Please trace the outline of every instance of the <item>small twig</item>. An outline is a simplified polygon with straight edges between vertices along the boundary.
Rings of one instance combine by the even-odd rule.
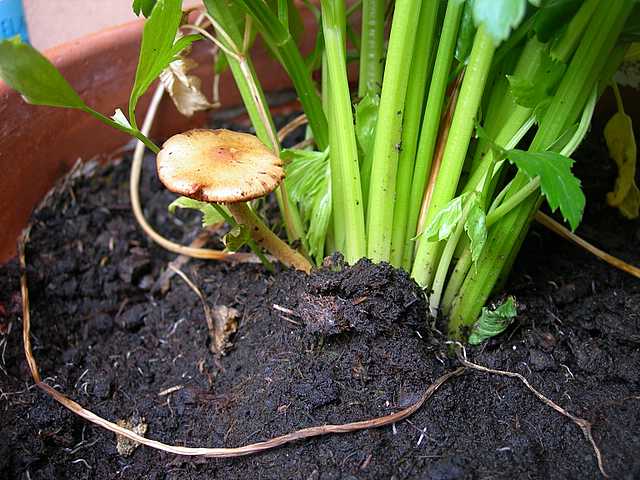
[[[293,316],[299,317],[299,315],[293,310],[279,305],[274,303],[272,306],[273,309]]]
[[[545,396],[533,387],[525,377],[519,373],[501,370],[493,369],[473,363],[467,359],[466,350],[461,344],[455,342],[459,348],[456,350],[459,360],[465,367],[487,373],[490,373],[518,379],[542,402],[562,415],[568,418],[578,426],[592,447],[596,458],[599,470],[604,477],[609,478],[604,468],[604,464],[602,455],[592,435],[592,424],[588,420],[574,416],[566,410]]]
[[[170,279],[175,275],[175,272],[167,266],[167,268],[159,277],[156,281],[151,291],[153,293],[159,291],[163,292],[168,289]],[[193,248],[200,248],[204,246],[210,238],[210,234],[213,233],[212,229],[206,228],[199,232],[189,246]],[[185,255],[179,255],[169,263],[179,269],[189,262],[192,257]]]
[[[291,148],[294,149],[304,149],[314,144],[316,140],[312,137],[310,137],[296,144]]]
[[[579,246],[612,266],[632,275],[637,278],[640,278],[640,268],[629,264],[620,259],[609,254],[591,244],[575,234],[559,223],[544,213],[538,211],[535,216],[536,221],[555,233]]]
[[[184,388],[184,385],[175,385],[175,386],[165,389],[158,393],[158,396],[165,396],[180,390]]]
[[[195,292],[202,304],[209,334],[212,350],[216,344],[215,340],[216,334],[216,329],[211,312],[211,310],[202,292],[197,285],[195,285],[183,271],[169,263],[168,268],[183,279],[186,284]],[[212,353],[221,353],[215,351]]]

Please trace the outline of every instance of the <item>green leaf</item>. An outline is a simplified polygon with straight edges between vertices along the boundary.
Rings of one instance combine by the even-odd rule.
[[[372,153],[380,100],[379,94],[369,92],[357,104],[355,110],[355,130],[357,142],[361,152],[361,161]]]
[[[480,317],[474,326],[468,340],[469,344],[473,345],[477,345],[490,338],[500,334],[510,325],[517,314],[516,303],[514,297],[508,297],[506,301],[493,310],[483,307]]]
[[[462,217],[462,204],[463,200],[466,195],[461,195],[453,199],[440,209],[424,231],[423,235],[430,241],[436,240],[440,241],[449,237]]]
[[[228,251],[235,252],[239,250],[245,245],[249,244],[251,241],[250,231],[246,225],[240,224],[236,224],[222,239],[225,246]]]
[[[305,150],[286,149],[281,152],[281,157],[285,163],[285,171],[287,175],[285,181],[288,193],[293,201],[299,205],[303,221],[308,227],[306,231],[306,237],[309,247],[309,252],[319,263],[324,256],[324,245],[332,208],[331,204],[330,171],[328,156],[328,150],[321,152]]]
[[[64,107],[84,110],[88,107],[71,86],[49,60],[31,46],[20,41],[18,37],[0,42],[0,78],[12,88],[19,92],[27,102],[36,105],[43,105],[57,107]]]
[[[535,76],[531,77],[527,77],[512,75],[507,76],[510,86],[510,90],[516,102],[520,105],[529,108],[535,108],[551,99],[552,94],[559,83],[566,69],[566,64],[553,60],[549,54],[546,53],[541,56],[541,63]]]
[[[220,215],[213,205],[209,204],[210,203],[195,200],[185,197],[179,197],[170,204],[169,204],[168,209],[169,213],[174,214],[176,208],[191,209],[200,211],[203,215],[202,220],[202,226],[206,227],[224,222],[224,218]]]
[[[148,17],[151,15],[153,8],[156,4],[156,0],[134,0],[132,7],[134,13],[138,16],[142,13],[144,17]]]
[[[496,46],[509,37],[511,30],[516,28],[524,18],[527,6],[527,0],[472,0],[473,17],[476,26],[484,25],[488,33],[493,39]]]
[[[572,230],[576,229],[581,220],[586,200],[581,188],[581,182],[571,172],[573,160],[558,153],[549,151],[543,152],[528,152],[520,150],[509,150],[506,157],[521,170],[531,178],[540,177],[541,190],[553,212],[559,207],[564,219],[569,222]]]
[[[470,247],[472,258],[472,262],[474,263],[478,260],[486,242],[487,237],[486,216],[484,211],[481,207],[479,200],[474,198],[469,211],[464,227],[464,229],[470,240]]]
[[[159,75],[180,52],[200,37],[199,35],[192,35],[184,36],[176,40],[176,36],[182,17],[181,0],[158,0],[144,27],[138,64],[136,72],[134,85],[130,95],[129,107],[130,121],[135,124],[133,116],[138,100],[148,89],[152,83]]]

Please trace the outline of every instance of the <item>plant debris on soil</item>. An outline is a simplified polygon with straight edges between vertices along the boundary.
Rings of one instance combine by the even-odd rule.
[[[99,167],[66,183],[35,215],[26,255],[31,305],[33,351],[46,382],[104,418],[146,425],[145,436],[174,445],[204,447],[241,446],[310,426],[345,423],[389,414],[413,404],[436,378],[460,366],[442,334],[443,326],[426,323],[425,296],[404,272],[363,260],[348,268],[335,256],[310,276],[288,270],[269,275],[260,265],[191,260],[180,268],[202,292],[210,308],[236,309],[237,331],[229,337],[225,357],[211,353],[209,330],[200,299],[178,274],[171,277],[169,290],[153,288],[173,257],[150,242],[136,226],[128,204],[128,161]],[[22,348],[18,265],[14,260],[0,268],[0,478],[147,479],[323,479],[408,478],[427,479],[596,478],[600,476],[593,449],[576,425],[544,404],[515,379],[471,371],[447,381],[411,418],[386,427],[301,441],[252,456],[230,459],[182,458],[142,446],[119,453],[117,437],[77,417],[33,386]],[[467,352],[473,363],[522,374],[535,388],[574,415],[589,420],[610,478],[640,478],[640,281],[614,269],[541,228],[533,226],[504,291],[518,299],[519,318],[503,335]],[[640,229],[637,222],[626,221],[604,203],[616,174],[595,126],[593,138],[577,153],[576,172],[585,185],[588,202],[580,235],[631,263],[640,264]],[[171,217],[165,209],[174,197],[159,186],[148,158],[140,191],[148,218],[164,235],[188,244],[199,232],[199,215],[184,210]]]

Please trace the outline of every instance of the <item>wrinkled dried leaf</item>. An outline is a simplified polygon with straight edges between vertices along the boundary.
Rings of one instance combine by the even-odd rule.
[[[128,429],[137,434],[142,436],[146,433],[148,426],[145,422],[145,418],[132,418],[130,419],[121,419],[116,422],[118,426]],[[118,452],[121,456],[128,457],[137,449],[140,444],[139,443],[121,435],[116,435],[116,447]]]
[[[610,156],[615,162],[618,168],[618,176],[615,182],[614,191],[607,194],[607,203],[613,207],[617,207],[624,216],[630,219],[638,218],[640,211],[640,191],[635,182],[637,151],[631,118],[623,112],[617,112],[608,122],[604,129],[604,133]]]
[[[186,56],[187,52],[184,55],[180,55],[177,59],[170,63],[168,67],[160,73],[160,79],[173,101],[176,107],[180,113],[188,117],[199,111],[207,110],[219,106],[208,101],[201,89],[201,80],[194,75],[189,75],[188,72],[196,68],[199,64]]]
[[[239,313],[237,309],[223,305],[215,305],[210,311],[213,321],[213,331],[210,332],[211,336],[211,347],[214,353],[221,356],[225,354],[232,344],[229,339],[231,335],[237,331]]]

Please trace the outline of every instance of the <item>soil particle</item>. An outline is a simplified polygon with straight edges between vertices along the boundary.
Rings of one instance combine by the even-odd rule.
[[[27,254],[34,352],[47,383],[109,420],[145,417],[147,436],[170,444],[194,446],[240,446],[309,426],[355,421],[388,414],[413,403],[437,377],[458,366],[439,333],[426,327],[424,296],[407,275],[388,266],[362,261],[349,268],[336,257],[309,276],[290,271],[270,275],[259,265],[191,261],[181,268],[202,291],[209,305],[238,309],[238,327],[227,355],[217,360],[208,348],[209,334],[200,300],[177,275],[172,277],[167,292],[148,293],[173,257],[152,244],[137,228],[128,206],[128,164],[98,167],[86,178],[76,179],[36,214]],[[126,459],[116,451],[115,436],[78,418],[33,387],[22,351],[18,271],[14,261],[0,270],[0,478],[147,479],[406,479],[534,479],[599,478],[591,447],[575,425],[543,404],[514,379],[472,372],[450,380],[412,417],[393,426],[303,441],[249,457],[219,460],[178,457],[140,446]],[[534,225],[506,288],[522,308],[516,322],[503,335],[467,352],[475,363],[521,373],[539,390],[575,415],[591,420],[610,478],[640,479],[640,283]],[[623,219],[603,204],[616,176],[599,139],[582,148],[576,166],[589,198],[580,235],[632,263],[640,264],[638,225]],[[142,195],[148,217],[165,236],[188,244],[199,231],[199,215],[185,210],[169,217],[165,208],[174,197],[161,189],[153,175],[143,176]],[[153,172],[153,163],[146,162],[145,172]]]

